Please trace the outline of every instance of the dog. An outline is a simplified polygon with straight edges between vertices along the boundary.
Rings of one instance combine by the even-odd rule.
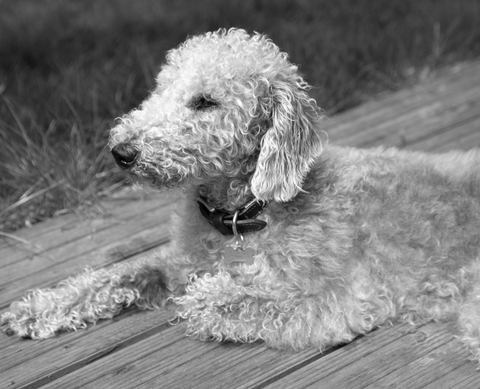
[[[267,36],[235,28],[194,36],[168,53],[150,96],[139,107],[120,119],[110,133],[109,146],[118,166],[137,181],[162,190],[177,190],[179,198],[172,215],[172,243],[153,256],[97,270],[88,270],[59,284],[56,288],[29,291],[21,301],[14,302],[1,319],[4,332],[37,339],[52,337],[59,331],[85,327],[87,323],[112,317],[131,304],[150,309],[162,307],[169,298],[177,305],[177,316],[187,322],[187,334],[203,340],[250,342],[262,340],[272,347],[300,349],[312,346],[321,350],[350,340],[388,322],[405,321],[418,324],[434,320],[456,320],[458,333],[476,360],[480,360],[480,150],[434,154],[378,148],[372,150],[337,147],[326,142],[323,131],[325,114],[308,94],[310,87],[287,57]]]

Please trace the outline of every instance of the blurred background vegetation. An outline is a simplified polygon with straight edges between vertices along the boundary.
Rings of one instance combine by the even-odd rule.
[[[377,95],[402,88],[432,75],[440,68],[478,57],[480,53],[480,1],[474,0],[127,0],[0,0],[0,231],[8,232],[80,206],[87,207],[103,196],[109,196],[125,183],[125,178],[116,169],[105,147],[109,130],[115,118],[136,106],[148,95],[166,51],[182,42],[187,36],[210,30],[235,26],[268,34],[297,63],[309,83],[313,85],[312,95],[330,116],[355,106]]]

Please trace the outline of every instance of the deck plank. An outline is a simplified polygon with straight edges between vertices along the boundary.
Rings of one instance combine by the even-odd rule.
[[[56,338],[40,342],[0,336],[0,387],[14,388],[168,388],[341,388],[480,388],[480,375],[460,342],[453,337],[452,325],[448,323],[430,323],[415,329],[405,324],[399,324],[377,330],[346,345],[322,354],[312,349],[296,353],[269,349],[263,343],[243,344],[200,342],[184,337],[185,323],[171,326],[168,320],[174,316],[174,307],[164,310],[142,312],[132,307],[111,321],[101,321],[87,330],[62,334]],[[147,254],[168,241],[168,216],[174,199],[159,195],[144,196],[137,193],[130,197],[115,199],[103,203],[101,214],[89,219],[69,213],[15,234],[27,243],[0,236],[0,307],[3,312],[9,302],[20,297],[28,288],[50,286],[88,266],[96,268]],[[467,149],[480,145],[480,60],[449,70],[430,81],[371,102],[329,120],[326,126],[330,142],[341,145],[365,147],[383,145],[434,151],[446,151],[454,148]]]
[[[165,334],[156,334],[131,348],[119,351],[87,366],[81,371],[75,372],[49,384],[44,388],[114,388],[118,389],[129,388],[143,388],[162,387],[172,389],[198,389],[254,387],[282,372],[287,368],[319,354],[316,350],[311,349],[296,353],[287,351],[272,350],[263,344],[242,344],[207,342],[201,342],[185,337],[183,325],[179,325],[168,329]],[[165,342],[165,339],[179,339],[174,342]]]
[[[442,385],[443,377],[463,366],[463,378],[474,377],[478,375],[475,363],[467,361],[468,353],[458,340],[454,338],[451,323],[429,323],[416,329],[405,324],[399,324],[391,328],[383,329],[369,336],[366,341],[353,342],[345,347],[332,353],[277,381],[267,388],[283,389],[294,388],[320,388],[324,389],[337,388],[399,388],[422,389],[428,384],[436,382],[436,388],[440,389],[447,388]],[[465,386],[465,389],[478,388],[478,386]]]
[[[334,144],[361,147],[368,147],[380,145],[403,147],[413,144],[419,139],[426,138],[434,139],[439,128],[445,127],[445,121],[452,121],[451,125],[447,129],[453,129],[461,123],[460,116],[477,117],[480,109],[480,77],[475,77],[470,80],[463,78],[458,79],[456,73],[444,79],[433,87],[428,84],[415,87],[402,91],[390,98],[387,105],[383,102],[380,108],[374,103],[368,103],[352,110],[357,120],[349,123],[335,117],[326,123],[326,131],[329,135],[330,141]],[[480,63],[471,66],[480,75]],[[450,82],[452,77],[455,82]]]
[[[447,70],[439,77],[389,95],[380,97],[332,118],[333,126],[329,129],[331,138],[344,144],[359,145],[350,141],[349,137],[358,134],[363,134],[367,139],[374,126],[387,131],[395,131],[395,127],[388,125],[389,120],[395,120],[418,110],[430,110],[444,102],[448,104],[452,97],[465,90],[473,90],[478,89],[478,75],[480,71],[480,62],[477,61]]]
[[[14,338],[7,342],[3,338],[0,344],[1,351],[11,356],[10,358],[2,358],[0,362],[0,388],[38,387],[74,371],[79,371],[94,361],[110,353],[115,352],[123,348],[129,348],[134,344],[146,338],[150,338],[153,333],[160,333],[170,326],[167,322],[175,316],[172,308],[153,311],[140,311],[136,309],[127,310],[112,320],[105,320],[91,326],[86,330],[80,330],[76,332],[60,334],[57,338],[39,342],[23,339]]]
[[[24,291],[36,287],[44,287],[51,286],[63,279],[82,270],[87,266],[94,268],[106,266],[124,259],[138,252],[147,250],[153,246],[157,246],[168,241],[168,231],[169,215],[171,211],[171,199],[164,196],[154,196],[153,199],[130,206],[131,212],[121,213],[122,207],[118,211],[119,215],[112,214],[104,216],[100,219],[91,220],[74,225],[68,231],[64,244],[56,243],[48,246],[49,239],[60,232],[54,229],[44,236],[33,239],[32,243],[41,248],[35,252],[31,251],[28,257],[22,257],[14,263],[9,263],[1,268],[0,277],[0,307],[4,307],[14,299],[22,295]],[[9,253],[2,254],[7,258]]]
[[[86,237],[91,238],[100,232],[112,228],[112,225],[128,225],[137,219],[141,220],[153,210],[161,207],[162,203],[174,200],[163,194],[148,194],[140,190],[129,190],[121,198],[104,200],[99,206],[101,210],[91,215],[69,214],[49,220],[31,228],[26,228],[18,231],[14,235],[23,241],[3,237],[0,241],[0,251],[5,255],[0,264],[0,270],[4,270],[8,265],[17,264],[21,261],[30,261],[36,256],[47,256],[49,251]]]
[[[448,129],[432,138],[427,138],[410,146],[409,148],[415,150],[422,150],[440,152],[444,152],[455,149],[462,150],[467,150],[473,148],[480,148],[480,138],[479,134],[480,130],[480,114],[467,121],[460,123],[456,123],[456,126]]]

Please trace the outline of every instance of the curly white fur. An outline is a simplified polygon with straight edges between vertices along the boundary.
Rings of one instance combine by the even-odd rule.
[[[480,151],[434,155],[390,149],[363,150],[321,145],[322,112],[308,95],[309,87],[282,51],[264,36],[235,29],[193,37],[169,53],[150,97],[136,110],[125,116],[111,132],[110,145],[126,172],[160,189],[178,189],[181,197],[173,217],[172,246],[149,259],[97,271],[88,271],[61,284],[58,288],[31,292],[22,302],[15,302],[1,320],[7,332],[38,338],[50,337],[59,330],[81,328],[88,322],[115,315],[124,306],[135,303],[145,308],[163,304],[167,296],[173,296],[180,316],[188,321],[188,334],[203,339],[230,340],[248,342],[261,339],[275,347],[303,348],[312,345],[320,349],[349,340],[386,322],[396,320],[419,322],[457,318],[460,335],[477,360],[480,354]],[[217,209],[235,210],[252,198],[268,202],[260,218],[269,224],[260,232],[245,234],[244,245],[255,251],[253,265],[229,266],[222,261],[226,248],[236,240],[213,229],[200,214],[196,200],[200,194]]]

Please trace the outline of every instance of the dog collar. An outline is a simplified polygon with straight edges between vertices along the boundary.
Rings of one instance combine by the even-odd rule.
[[[239,235],[245,233],[259,231],[266,227],[267,223],[264,221],[255,219],[263,210],[267,203],[254,199],[248,202],[242,207],[232,212],[214,208],[207,203],[206,198],[200,195],[197,199],[201,213],[212,227],[214,228],[224,235]]]

